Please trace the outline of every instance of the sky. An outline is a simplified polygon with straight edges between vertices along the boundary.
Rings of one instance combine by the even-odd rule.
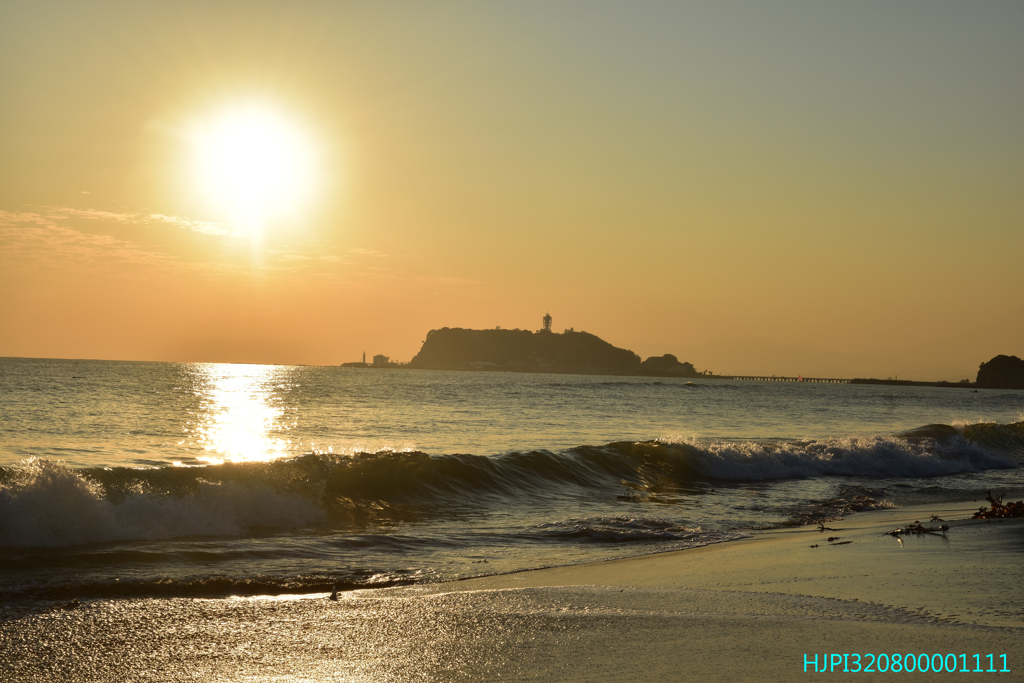
[[[449,327],[538,329],[548,312],[556,329],[585,330],[646,357],[668,353],[717,373],[972,380],[979,364],[998,354],[1024,355],[1024,4],[1017,2],[876,1],[624,2],[68,2],[7,0],[0,7],[0,356],[332,365],[380,353],[402,362],[413,358],[429,329]]]

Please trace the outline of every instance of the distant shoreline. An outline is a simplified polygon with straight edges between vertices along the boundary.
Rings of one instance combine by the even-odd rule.
[[[852,384],[886,385],[905,386],[930,386],[950,388],[963,388],[968,389],[989,388],[991,387],[980,387],[974,382],[923,381],[901,380],[888,380],[856,378],[848,381]]]
[[[595,335],[570,328],[561,333],[552,332],[552,316],[544,315],[542,329],[535,331],[520,329],[475,329],[442,327],[428,332],[420,350],[408,363],[396,363],[384,354],[373,355],[373,363],[367,363],[365,351],[361,362],[341,363],[342,368],[387,368],[404,367],[420,369],[641,377],[689,379],[716,379],[740,381],[917,386],[970,389],[987,388],[1024,388],[1024,361],[1014,356],[998,356],[980,366],[978,378],[973,382],[968,379],[957,381],[926,381],[866,378],[787,376],[748,373],[716,374],[708,369],[698,371],[691,362],[682,362],[672,354],[650,357],[645,360],[631,350],[617,347]]]
[[[408,363],[381,365],[354,363],[347,363],[337,366],[349,369],[397,370],[438,370],[458,372],[494,372],[520,374],[559,374],[628,377],[647,377],[657,379],[704,380],[708,379],[721,380],[817,384],[821,383],[841,384],[938,387],[945,388],[975,389],[990,388],[980,386],[973,382],[928,381],[864,378],[826,378],[759,375],[726,375],[700,374],[696,376],[683,376],[668,374],[650,374],[611,372],[551,371],[489,367],[429,368],[417,367]]]

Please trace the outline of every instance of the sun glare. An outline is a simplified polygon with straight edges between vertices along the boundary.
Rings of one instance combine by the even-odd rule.
[[[227,111],[196,127],[193,136],[195,163],[195,176],[202,194],[209,206],[234,227],[250,234],[258,234],[269,222],[293,215],[308,201],[313,175],[313,147],[299,128],[271,109],[259,107],[247,107]]]
[[[275,386],[283,380],[282,369],[269,366],[213,364],[198,364],[189,368],[198,389],[201,406],[189,428],[190,439],[205,450],[196,460],[212,463],[273,460],[285,456],[288,449],[287,426],[281,423],[286,411],[275,399]]]

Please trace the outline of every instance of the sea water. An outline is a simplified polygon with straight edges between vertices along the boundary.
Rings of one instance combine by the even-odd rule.
[[[288,366],[83,361],[0,358],[0,597],[10,603],[115,596],[209,596],[305,592],[439,580],[689,548],[744,537],[752,530],[832,520],[850,512],[929,502],[983,499],[987,490],[1013,497],[1024,495],[1024,391],[570,375]]]

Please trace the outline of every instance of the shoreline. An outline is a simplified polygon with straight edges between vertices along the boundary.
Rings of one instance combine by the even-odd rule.
[[[1014,552],[1024,556],[1024,519],[969,519],[986,501],[947,503],[933,503],[852,513],[826,526],[827,532],[810,525],[753,531],[748,537],[693,548],[460,579],[445,583],[392,587],[384,590],[444,592],[446,586],[456,590],[500,590],[529,587],[575,585],[582,579],[589,584],[641,588],[658,586],[705,590],[725,590],[827,597],[869,595],[925,614],[959,623],[1024,629],[1024,611],[993,612],[982,604],[972,613],[970,597],[978,595],[975,584],[993,580],[992,573],[1002,569],[1016,569],[1010,558]],[[950,528],[946,535],[906,535],[896,538],[885,533],[917,521],[934,528],[945,522]],[[986,570],[965,579],[956,563],[971,564],[962,554],[987,556]],[[715,575],[681,571],[695,568],[706,561],[721,565]],[[926,574],[946,585],[941,596],[917,579]],[[894,584],[872,580],[885,575],[895,578],[913,573],[915,582]],[[952,601],[962,606],[956,612],[944,614],[935,609]],[[752,561],[758,569],[748,574],[746,563]],[[940,517],[942,521],[928,522],[932,514]],[[1024,575],[1017,586],[1024,590]]]
[[[788,680],[804,673],[804,659],[840,653],[932,653],[1007,656],[1008,676],[1024,667],[1024,622],[1019,597],[1024,589],[1024,520],[969,520],[981,502],[929,505],[854,513],[822,532],[811,526],[761,531],[748,538],[692,549],[438,583],[341,592],[333,602],[324,594],[195,599],[100,600],[0,622],[0,668],[6,680],[91,681],[154,679],[363,681],[496,680],[618,681],[634,679],[723,681]],[[918,520],[927,523],[932,513],[950,521],[947,536],[886,536],[885,532]],[[973,673],[943,673],[942,680],[975,680]],[[889,680],[890,673],[860,673],[864,680]],[[851,543],[832,546],[825,541],[830,535]]]

